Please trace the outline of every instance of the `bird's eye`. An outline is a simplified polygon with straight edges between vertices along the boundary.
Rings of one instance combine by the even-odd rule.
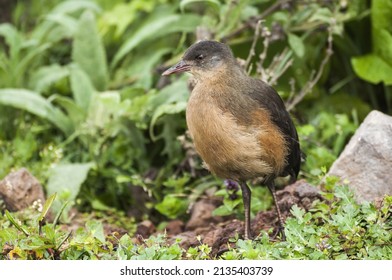
[[[195,59],[200,61],[201,60],[205,59],[204,58],[204,55],[202,54],[200,54],[196,56]]]

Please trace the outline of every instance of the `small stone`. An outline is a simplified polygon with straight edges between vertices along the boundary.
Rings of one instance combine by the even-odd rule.
[[[168,235],[176,235],[181,233],[182,231],[183,233],[184,223],[184,222],[180,220],[173,220],[169,222],[166,227],[166,231]]]
[[[27,169],[23,168],[17,171],[12,172],[5,177],[0,183],[0,195],[4,201],[6,208],[10,211],[18,211],[28,207],[33,206],[37,209],[41,209],[45,201],[44,192],[42,186],[36,178],[27,170]]]
[[[188,230],[192,230],[194,229],[203,227],[207,227],[212,223],[216,224],[222,221],[222,217],[218,216],[213,216],[212,213],[216,208],[216,202],[211,199],[206,198],[208,199],[202,199],[196,202],[193,206],[191,216],[189,220],[186,225],[186,229]]]
[[[137,225],[136,236],[140,236],[145,239],[149,237],[154,233],[156,229],[154,225],[151,221],[147,220],[143,221]]]
[[[302,179],[297,181],[293,184],[287,186],[283,189],[278,191],[276,193],[280,209],[283,213],[285,212],[289,213],[289,212],[293,205],[297,205],[305,210],[309,210],[314,200],[323,200],[319,189]]]

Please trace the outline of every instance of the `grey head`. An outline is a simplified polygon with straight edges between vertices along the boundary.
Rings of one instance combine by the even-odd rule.
[[[235,64],[235,59],[230,48],[226,45],[222,43],[215,41],[206,40],[196,43],[188,48],[183,57],[182,60],[172,67],[166,70],[162,75],[169,75],[175,73],[186,72],[190,72],[196,76],[208,73],[215,70],[219,67],[224,66],[230,66]]]

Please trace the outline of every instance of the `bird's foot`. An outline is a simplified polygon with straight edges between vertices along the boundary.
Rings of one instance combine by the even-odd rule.
[[[284,226],[282,225],[280,225],[275,233],[271,238],[272,240],[276,240],[278,236],[280,236],[280,240],[282,241],[286,241],[286,238],[284,230]]]

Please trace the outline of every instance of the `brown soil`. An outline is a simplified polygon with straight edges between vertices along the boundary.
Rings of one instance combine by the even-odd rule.
[[[212,212],[217,206],[215,200],[209,199],[203,199],[195,203],[193,207],[190,219],[186,224],[179,220],[174,220],[168,223],[165,229],[171,243],[180,238],[180,246],[186,249],[192,246],[200,245],[201,242],[212,247],[211,255],[215,256],[226,250],[231,239],[238,235],[242,236],[244,232],[244,221],[231,218],[225,218],[212,216]],[[304,209],[308,210],[315,199],[322,199],[318,189],[310,185],[303,179],[277,192],[278,203],[282,213],[283,218],[286,219],[290,214],[291,207],[295,204]],[[275,209],[269,211],[259,212],[251,223],[252,232],[253,236],[257,236],[261,231],[268,231],[272,228],[271,236],[275,236],[278,225],[278,221]],[[144,221],[138,225],[135,240],[141,240],[159,232],[157,232],[154,225],[149,221]]]

